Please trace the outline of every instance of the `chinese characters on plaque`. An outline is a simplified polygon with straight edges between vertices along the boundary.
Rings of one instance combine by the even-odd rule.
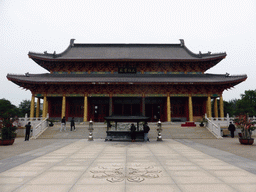
[[[118,69],[118,73],[136,73],[136,68],[134,67],[119,67]]]

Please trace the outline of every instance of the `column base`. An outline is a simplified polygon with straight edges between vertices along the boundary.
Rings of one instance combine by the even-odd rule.
[[[196,124],[193,122],[185,122],[185,124],[181,124],[181,127],[196,127]]]

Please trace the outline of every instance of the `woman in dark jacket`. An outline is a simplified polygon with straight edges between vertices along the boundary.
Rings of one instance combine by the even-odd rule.
[[[75,123],[74,118],[73,116],[70,123],[71,129],[70,131],[72,131],[72,127],[74,127],[74,132],[75,130]]]
[[[131,124],[131,130],[130,128],[131,132],[131,136],[132,142],[135,142],[136,136],[136,128],[134,124]]]
[[[234,133],[236,129],[234,125],[234,123],[233,125],[231,121],[230,124],[228,128],[229,132],[230,131],[232,139],[233,137],[234,139]]]

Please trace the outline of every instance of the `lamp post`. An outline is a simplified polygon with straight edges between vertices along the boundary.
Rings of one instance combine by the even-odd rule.
[[[157,130],[158,132],[157,141],[162,141],[161,130],[162,132],[162,124],[160,120],[160,118],[157,124]]]
[[[88,141],[93,141],[93,122],[90,118],[89,124],[89,128],[88,131],[89,129],[89,134]]]

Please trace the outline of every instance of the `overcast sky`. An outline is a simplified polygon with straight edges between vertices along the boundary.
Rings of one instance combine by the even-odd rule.
[[[177,1],[171,0],[57,0],[0,0],[0,61],[1,67],[0,86],[1,90],[0,97],[7,99],[17,106],[25,99],[31,99],[31,92],[24,90],[6,79],[6,74],[44,73],[48,72],[27,57],[29,51],[42,53],[46,51],[50,53],[55,52],[60,53],[68,47],[70,39],[76,39],[75,43],[180,43],[178,39],[184,39],[187,47],[195,53],[211,51],[213,53],[226,52],[228,56],[216,66],[206,72],[210,73],[225,74],[226,72],[232,75],[241,74],[248,74],[248,80],[224,92],[223,96],[226,101],[238,98],[246,90],[256,90],[256,61],[255,57],[256,49],[256,5],[255,0],[181,0]]]

